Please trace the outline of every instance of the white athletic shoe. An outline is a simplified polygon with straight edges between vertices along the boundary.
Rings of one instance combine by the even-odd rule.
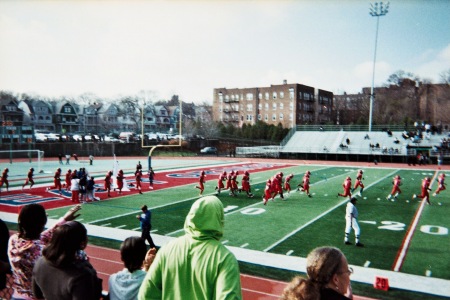
[[[433,196],[436,196],[438,194],[434,193],[433,192]]]
[[[415,194],[414,193],[412,197],[413,199],[417,198],[417,195]]]

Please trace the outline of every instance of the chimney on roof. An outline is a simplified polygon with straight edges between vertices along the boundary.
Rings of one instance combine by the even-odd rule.
[[[287,80],[285,80],[287,79],[283,80],[283,84],[287,85],[285,84],[287,84]]]

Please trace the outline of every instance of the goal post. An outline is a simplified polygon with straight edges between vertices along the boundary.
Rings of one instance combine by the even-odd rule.
[[[4,162],[8,162],[11,164],[20,162],[25,163],[27,162],[31,164],[37,164],[37,173],[43,173],[44,151],[38,150],[8,150],[6,151],[0,151],[0,161]]]
[[[149,171],[152,166],[152,158],[151,160],[152,153],[156,148],[161,147],[182,147],[182,102],[183,101],[179,100],[179,121],[178,140],[178,144],[160,145],[161,144],[155,145],[144,145],[144,134],[145,136],[144,118],[145,106],[142,107],[141,116],[141,127],[142,129],[141,148],[150,148],[148,156],[148,169]]]

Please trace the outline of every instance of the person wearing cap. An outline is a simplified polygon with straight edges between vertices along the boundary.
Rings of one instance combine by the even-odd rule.
[[[352,197],[348,203],[347,202],[345,218],[346,222],[344,244],[349,245],[353,244],[349,241],[350,234],[352,229],[354,230],[355,234],[355,245],[359,247],[363,247],[364,246],[360,241],[360,228],[357,220],[358,218],[358,211],[356,207],[357,198],[353,197]]]

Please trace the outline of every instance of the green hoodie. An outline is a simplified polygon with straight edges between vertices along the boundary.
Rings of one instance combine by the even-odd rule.
[[[223,236],[224,218],[223,204],[216,196],[207,196],[197,200],[192,206],[186,218],[184,226],[185,235],[170,242],[159,250],[140,288],[138,299],[142,300],[153,299],[175,300],[228,299],[242,299],[239,268],[236,258],[219,240]]]

